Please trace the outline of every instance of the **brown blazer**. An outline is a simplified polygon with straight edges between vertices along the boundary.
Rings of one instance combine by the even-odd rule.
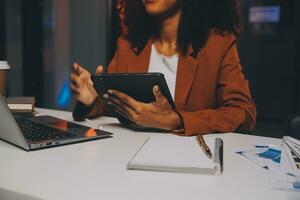
[[[188,56],[179,55],[179,59],[176,82],[175,97],[175,103],[178,111],[181,115],[183,122],[185,135],[193,135],[199,133],[203,133],[245,131],[249,131],[254,128],[256,120],[256,109],[250,94],[248,82],[243,75],[237,50],[235,36],[229,34],[225,35],[221,35],[216,33],[211,33],[205,46],[198,54],[195,60],[191,55],[192,48],[189,48]],[[116,53],[108,69],[108,73],[122,73],[147,72],[148,68],[153,40],[150,40],[140,54],[136,55],[130,47],[130,43],[122,37],[118,41]]]

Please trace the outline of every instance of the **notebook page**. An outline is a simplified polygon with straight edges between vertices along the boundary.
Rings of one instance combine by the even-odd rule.
[[[196,141],[196,137],[165,136],[152,136],[143,146],[138,152],[135,156],[130,162],[132,165],[145,166],[143,165],[157,166],[161,166],[165,168],[169,167],[186,168],[209,168],[213,169],[215,165],[213,162],[213,159],[209,159],[202,150],[199,145]],[[212,152],[214,152],[215,138],[206,138],[205,140]]]

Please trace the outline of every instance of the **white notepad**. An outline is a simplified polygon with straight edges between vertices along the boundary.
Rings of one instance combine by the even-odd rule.
[[[222,170],[223,166],[222,167],[223,160],[222,156],[223,152],[223,144],[221,139],[211,138],[206,138],[205,140],[210,149],[213,154],[213,158],[210,160],[202,150],[196,141],[196,137],[164,136],[153,136],[147,140],[129,162],[127,165],[127,169],[129,169],[159,171],[177,172],[190,173],[213,174],[220,174]]]

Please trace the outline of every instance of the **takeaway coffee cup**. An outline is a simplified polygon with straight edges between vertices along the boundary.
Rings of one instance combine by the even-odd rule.
[[[7,61],[0,61],[0,92],[2,96],[5,96],[6,94],[7,83],[8,71],[10,70],[10,66],[9,66]]]

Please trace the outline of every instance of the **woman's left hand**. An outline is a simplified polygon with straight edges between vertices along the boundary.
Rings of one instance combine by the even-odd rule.
[[[157,86],[153,86],[153,93],[155,97],[155,102],[148,103],[144,103],[140,102],[125,94],[119,91],[113,90],[109,90],[108,93],[103,95],[103,99],[108,103],[106,104],[113,106],[116,112],[122,115],[122,116],[135,123],[142,126],[162,129],[169,130],[179,129],[182,128],[182,123],[180,118],[178,114],[173,110],[166,97],[162,95],[160,88]]]

